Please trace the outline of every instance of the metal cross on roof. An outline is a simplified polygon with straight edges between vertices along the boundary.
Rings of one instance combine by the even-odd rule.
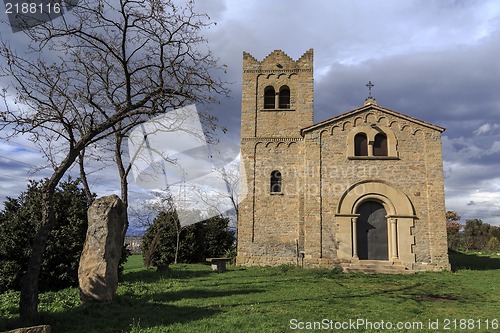
[[[374,87],[374,83],[373,85],[370,80],[367,85],[366,83],[366,87],[367,86],[369,90],[369,94],[368,98],[370,99],[372,98],[371,91],[372,87]]]

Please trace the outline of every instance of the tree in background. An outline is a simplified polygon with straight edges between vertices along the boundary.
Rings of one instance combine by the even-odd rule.
[[[234,240],[234,236],[228,229],[228,225],[229,219],[222,216],[216,216],[201,222],[186,226],[181,228],[175,212],[169,212],[161,211],[147,230],[143,238],[142,247],[144,262],[147,267],[154,266],[161,272],[168,272],[170,264],[177,263],[191,263],[202,262],[208,257],[220,257],[230,250]]]
[[[143,238],[143,253],[146,267],[153,265],[159,268],[160,271],[167,268],[169,264],[178,262],[181,244],[181,233],[187,227],[181,225],[175,207],[171,193],[160,191],[156,195],[156,200],[144,202],[144,208],[146,212],[146,219],[141,223],[150,231],[151,241],[151,247],[149,244],[146,251],[145,247]],[[173,232],[175,236],[174,244],[174,250],[165,257],[161,254],[155,254],[157,242],[163,241],[170,242],[170,237]],[[156,214],[156,218],[150,221],[152,214]],[[168,259],[171,253],[173,253],[173,260]],[[193,215],[196,217],[198,212],[193,211]],[[160,265],[154,265],[154,260]],[[159,255],[160,259],[153,259]]]
[[[497,237],[493,236],[489,239],[485,249],[490,252],[500,252],[500,241]]]
[[[490,230],[490,238],[487,245],[487,250],[491,251],[492,252],[500,252],[500,227],[492,227]]]
[[[234,242],[234,234],[228,229],[229,225],[229,218],[221,215],[217,215],[205,221],[201,222],[204,230],[204,236],[205,251],[203,259],[210,258],[222,257],[226,256],[226,253],[231,250]]]
[[[447,223],[447,227],[448,245],[449,249],[457,251],[464,250],[495,252],[500,252],[500,227],[493,226],[478,219],[467,219],[465,225],[459,223],[460,215],[454,211],[447,211],[446,215]]]
[[[490,237],[489,238],[491,226],[479,219],[467,219],[466,222],[463,233],[464,241],[464,245],[466,250],[481,250],[485,249]]]
[[[87,216],[88,202],[85,192],[79,185],[79,180],[67,180],[59,184],[54,196],[55,224],[49,235],[40,274],[40,290],[55,290],[78,285],[78,266],[87,228]],[[41,189],[44,183],[31,181],[27,190],[16,199],[9,198],[5,201],[3,210],[0,214],[0,293],[10,289],[19,290],[21,277],[25,273],[34,235],[40,227],[41,219]]]
[[[196,263],[201,262],[205,260],[204,252],[205,246],[204,241],[205,237],[203,225],[199,223],[195,223],[184,227],[181,232],[180,236],[179,253],[177,262],[182,263]]]
[[[446,214],[447,225],[446,223],[448,242],[448,248],[450,249],[457,250],[461,247],[462,243],[462,238],[460,232],[462,228],[462,224],[458,222],[461,218],[456,211],[447,211]]]
[[[498,239],[499,241],[500,239],[500,227],[492,226],[492,228],[490,230],[490,236]]]
[[[176,216],[172,213],[160,212],[153,222],[147,230],[143,237],[142,245],[142,250],[145,267],[155,266],[159,272],[167,272],[170,264],[174,263],[178,246],[177,235],[177,221]]]

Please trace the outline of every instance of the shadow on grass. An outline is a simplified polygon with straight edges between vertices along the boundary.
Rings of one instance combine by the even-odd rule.
[[[217,298],[233,296],[240,295],[246,295],[250,294],[261,293],[265,290],[252,289],[248,290],[232,290],[214,291],[210,291],[202,289],[188,289],[190,290],[176,291],[172,291],[172,292],[156,294],[152,296],[152,300],[156,302],[174,302],[187,299],[198,299]]]
[[[500,258],[494,258],[471,253],[465,254],[467,253],[458,252],[450,250],[449,253],[449,259],[452,267],[452,271],[456,271],[461,269],[478,270],[489,270],[500,269]]]
[[[124,295],[120,296],[111,304],[86,304],[82,305],[77,308],[60,313],[49,313],[43,314],[44,321],[51,323],[53,332],[128,332],[133,328],[149,328],[157,326],[167,326],[174,323],[186,323],[215,315],[219,312],[214,309],[210,309],[194,306],[177,306],[156,300],[157,298],[168,299],[168,293],[139,297],[135,295]]]
[[[203,277],[208,276],[215,273],[210,270],[206,270],[198,269],[199,270],[191,269],[188,270],[184,269],[176,269],[175,267],[170,270],[169,275],[159,273],[153,268],[149,269],[145,269],[134,271],[125,272],[123,276],[122,280],[128,282],[154,282],[164,278],[171,279],[186,279]]]
[[[242,290],[210,291],[199,289],[190,289],[192,290],[157,293],[140,296],[132,293],[127,293],[117,296],[113,303],[89,303],[59,312],[40,312],[38,324],[46,324],[51,326],[53,332],[70,332],[74,333],[83,332],[88,333],[92,332],[101,333],[129,332],[135,329],[146,329],[160,326],[164,327],[174,324],[182,324],[210,317],[218,314],[224,310],[204,305],[176,305],[174,302],[185,299],[199,299],[202,304],[201,299],[225,297],[236,295],[249,294],[263,292],[259,290]],[[16,319],[1,325],[9,329],[19,327],[20,320]]]

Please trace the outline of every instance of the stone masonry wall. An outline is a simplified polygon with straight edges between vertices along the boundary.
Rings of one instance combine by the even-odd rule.
[[[418,262],[444,269],[449,269],[448,262],[446,240],[444,194],[444,179],[442,170],[441,143],[440,133],[436,130],[386,113],[374,108],[367,108],[358,113],[316,129],[306,135],[305,159],[306,189],[305,211],[309,213],[305,218],[306,242],[306,258],[309,252],[311,257],[336,258],[336,239],[335,216],[341,197],[351,185],[364,181],[384,181],[406,194],[413,205],[415,212],[414,227],[409,230],[415,237],[415,243],[412,248]],[[372,123],[394,132],[398,158],[349,159],[347,148],[348,133],[358,126],[365,126]],[[318,243],[320,231],[322,234],[322,241]]]
[[[442,165],[441,128],[369,103],[357,110],[313,126],[313,101],[312,50],[308,50],[300,59],[295,61],[281,51],[275,51],[260,62],[246,52],[243,56],[241,167],[245,169],[248,194],[239,207],[237,264],[242,265],[272,265],[302,263],[311,266],[330,266],[351,261],[345,258],[346,241],[351,241],[351,227],[338,223],[350,223],[350,217],[339,217],[339,206],[348,189],[360,182],[380,182],[380,188],[391,188],[405,201],[411,203],[404,216],[399,216],[397,235],[399,242],[395,251],[399,253],[405,267],[412,270],[434,270],[449,269],[445,223],[444,182]],[[353,157],[353,136],[359,128],[368,131],[386,131],[389,144],[389,156],[364,158]],[[287,85],[291,93],[290,109],[263,109],[264,89],[270,84],[278,91],[280,86]],[[270,177],[273,170],[280,170],[282,177],[282,193],[270,193]],[[403,211],[402,202],[395,202],[395,211]],[[339,257],[339,250],[343,247],[343,257]],[[383,199],[385,193],[374,193]]]

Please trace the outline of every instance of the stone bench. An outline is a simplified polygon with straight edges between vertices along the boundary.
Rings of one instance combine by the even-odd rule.
[[[231,258],[206,258],[206,261],[210,263],[211,263],[211,267],[213,271],[217,271],[219,273],[225,272],[226,270],[226,264],[232,260]]]

